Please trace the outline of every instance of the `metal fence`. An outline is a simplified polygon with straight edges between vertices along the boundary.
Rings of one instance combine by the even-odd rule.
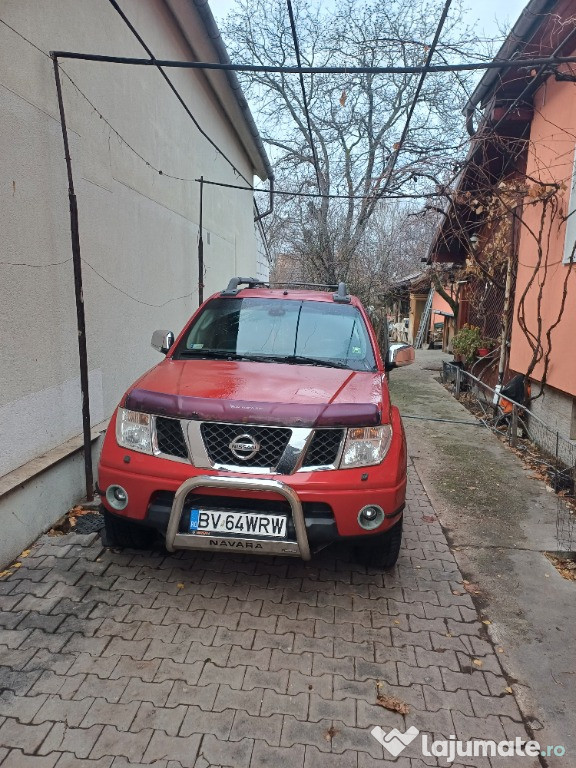
[[[576,461],[576,443],[569,440],[532,413],[525,405],[501,396],[499,392],[485,383],[478,377],[462,369],[459,365],[443,362],[442,383],[451,385],[456,398],[466,402],[484,425],[507,440],[511,446],[515,447],[528,441],[538,447],[537,455],[531,457],[547,477],[547,482],[556,492],[569,499],[575,499]],[[557,534],[559,550],[572,551],[576,544],[576,516],[569,507],[559,500],[557,523]]]

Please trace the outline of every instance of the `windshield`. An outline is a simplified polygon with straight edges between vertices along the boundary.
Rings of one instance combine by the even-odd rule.
[[[173,358],[214,357],[260,359],[266,362],[282,362],[304,364],[319,364],[362,371],[375,370],[376,364],[366,326],[358,309],[350,305],[323,302],[257,298],[222,299],[213,299],[197,318],[178,345]]]

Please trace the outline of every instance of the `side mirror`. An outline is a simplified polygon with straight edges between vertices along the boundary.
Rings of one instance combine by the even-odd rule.
[[[151,346],[159,352],[165,355],[173,344],[175,339],[173,331],[161,330],[155,330],[152,335]]]
[[[414,347],[410,345],[401,343],[394,343],[396,344],[391,344],[386,355],[385,366],[386,371],[412,364],[415,358],[415,354]]]

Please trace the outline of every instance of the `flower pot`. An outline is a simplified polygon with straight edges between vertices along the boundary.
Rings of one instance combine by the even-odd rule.
[[[488,348],[479,348],[477,351],[477,356],[480,357],[484,357],[488,355],[490,351]]]

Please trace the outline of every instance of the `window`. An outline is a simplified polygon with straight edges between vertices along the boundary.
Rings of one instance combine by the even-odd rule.
[[[566,228],[564,250],[563,263],[568,264],[572,261],[576,264],[576,150],[575,152],[571,185],[568,209],[568,217],[566,223]]]

